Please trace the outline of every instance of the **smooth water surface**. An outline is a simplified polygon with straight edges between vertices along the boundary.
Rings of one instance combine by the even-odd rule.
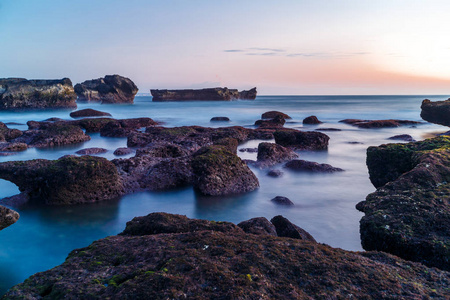
[[[254,192],[232,197],[206,197],[199,195],[191,188],[160,192],[142,192],[124,196],[120,199],[96,204],[65,207],[23,207],[15,209],[22,215],[18,222],[0,232],[0,295],[13,285],[21,282],[32,274],[49,269],[63,262],[72,249],[88,246],[94,240],[119,233],[133,217],[159,211],[182,214],[190,217],[237,223],[250,218],[263,216],[269,219],[280,214],[311,233],[317,241],[348,250],[362,250],[359,237],[359,221],[362,215],[354,206],[375,190],[369,181],[365,160],[365,152],[368,146],[392,142],[386,138],[399,134],[411,134],[417,141],[436,132],[444,132],[447,128],[425,122],[421,125],[382,129],[359,129],[339,122],[339,120],[350,118],[367,119],[400,119],[420,121],[420,104],[423,99],[442,100],[449,96],[260,96],[254,101],[210,102],[151,102],[151,97],[137,97],[134,104],[122,105],[79,104],[78,109],[93,108],[111,113],[114,118],[150,117],[170,127],[174,126],[195,125],[214,127],[238,125],[253,128],[253,124],[265,111],[276,110],[289,114],[293,118],[284,126],[304,130],[314,130],[318,128],[337,128],[343,131],[324,131],[330,138],[329,150],[316,152],[306,151],[298,152],[302,159],[325,163],[345,169],[345,172],[330,174],[313,174],[293,172],[285,169],[280,165],[274,167],[283,170],[284,174],[281,178],[267,177],[267,170],[252,169],[258,177],[261,187]],[[105,138],[93,133],[90,141],[81,144],[47,149],[31,149],[13,156],[0,157],[0,161],[17,160],[27,160],[36,158],[55,159],[87,147],[103,147],[109,151],[101,156],[112,159],[115,148],[126,146],[126,138]],[[54,117],[70,120],[68,110],[48,110],[15,113],[11,112],[0,112],[0,121],[20,123],[24,125],[9,125],[10,128],[27,129],[26,122],[30,120],[43,120]],[[0,180],[0,199],[18,193],[17,187],[8,181]],[[296,204],[292,207],[276,206],[269,200],[278,195],[288,197]],[[324,124],[303,126],[302,119],[315,114]],[[228,116],[231,122],[210,122],[211,117]],[[256,153],[237,152],[243,158],[256,160]],[[260,141],[248,141],[238,148],[256,147]]]

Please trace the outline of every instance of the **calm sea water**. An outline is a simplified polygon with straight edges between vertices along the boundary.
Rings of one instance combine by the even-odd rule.
[[[43,271],[62,263],[71,250],[89,245],[92,241],[121,232],[127,222],[134,217],[160,211],[185,215],[189,217],[237,223],[250,218],[263,216],[269,219],[280,214],[311,233],[319,242],[349,250],[362,250],[359,235],[359,221],[363,214],[355,210],[355,205],[374,189],[369,180],[365,160],[365,152],[368,146],[392,142],[386,138],[399,134],[411,134],[417,141],[437,132],[444,132],[448,128],[424,122],[419,126],[382,129],[359,129],[337,121],[348,118],[371,119],[400,119],[420,121],[420,104],[423,99],[442,100],[450,96],[259,96],[255,101],[163,103],[151,101],[151,97],[137,97],[132,105],[79,104],[78,109],[93,108],[111,113],[114,118],[150,117],[169,126],[197,125],[213,127],[240,125],[251,128],[253,123],[266,111],[277,110],[287,113],[293,118],[285,126],[305,130],[314,130],[318,128],[337,128],[343,131],[324,132],[331,137],[328,151],[317,152],[299,151],[300,158],[344,168],[345,172],[333,174],[311,174],[297,173],[284,170],[284,177],[274,178],[266,176],[267,170],[252,169],[260,180],[261,187],[256,191],[239,196],[214,198],[200,196],[190,188],[161,192],[144,192],[127,195],[117,200],[96,204],[65,207],[24,207],[16,209],[21,216],[18,222],[0,232],[0,296],[9,288],[37,272]],[[15,160],[27,160],[36,158],[55,159],[87,147],[102,147],[109,150],[102,157],[114,159],[113,151],[117,148],[126,146],[126,138],[105,138],[93,133],[91,141],[73,146],[44,149],[31,149],[13,156],[0,157],[0,161]],[[27,129],[25,123],[30,120],[44,120],[51,117],[57,117],[69,120],[69,111],[56,110],[13,113],[0,111],[0,121],[20,123],[24,125],[8,125],[12,128]],[[18,189],[14,184],[0,179],[0,198],[18,194]],[[296,204],[292,207],[281,207],[275,205],[269,200],[278,195],[288,197]],[[324,124],[303,126],[302,119],[315,114]],[[228,116],[232,122],[211,124],[210,119],[215,116]],[[238,152],[242,158],[256,159],[256,154]],[[250,141],[238,147],[256,147],[260,141]]]

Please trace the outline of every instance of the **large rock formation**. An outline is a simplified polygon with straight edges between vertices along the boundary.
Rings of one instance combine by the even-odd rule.
[[[438,124],[446,126],[450,126],[450,99],[444,101],[440,101],[432,102],[426,98],[422,103],[421,108],[422,109],[421,114],[421,118],[429,122]]]
[[[122,183],[115,166],[109,161],[100,157],[83,156],[83,157],[66,156],[54,161],[41,159],[26,161],[13,161],[0,163],[0,178],[10,181],[17,185],[20,191],[28,194],[31,201],[39,203],[54,205],[86,203],[91,203],[111,199],[123,194],[123,190]]]
[[[4,79],[0,79],[0,110],[36,109],[49,108],[76,108],[76,95],[70,79],[66,78],[59,80],[29,80],[21,78],[8,78]]]
[[[19,218],[19,214],[16,212],[10,209],[0,205],[0,230],[1,230],[15,223]]]
[[[255,99],[256,95],[256,87],[248,91],[242,91],[240,92],[236,89],[228,89],[227,87],[223,88],[218,87],[218,88],[193,89],[175,90],[170,90],[164,89],[160,90],[156,89],[152,89],[151,93],[153,97],[153,101],[228,101],[238,99],[242,99],[251,100]]]
[[[128,78],[117,75],[106,75],[105,77],[91,80],[84,81],[83,83],[76,84],[74,88],[79,100],[82,101],[97,101],[103,103],[133,103],[135,96],[138,91],[138,89],[134,82]]]
[[[450,138],[444,136],[423,141],[406,144],[390,144],[377,147],[369,147],[367,151],[367,165],[369,169],[370,179],[378,191],[367,196],[366,200],[358,204],[357,208],[366,214],[360,221],[361,238],[364,249],[369,250],[376,250],[388,252],[409,260],[421,262],[428,266],[432,266],[446,270],[450,270],[450,149]]]
[[[421,264],[406,261],[391,255],[378,252],[351,252],[304,240],[273,236],[273,230],[268,223],[257,220],[245,226],[247,233],[232,223],[188,219],[187,217],[161,213],[135,218],[121,235],[108,237],[95,242],[88,247],[72,251],[64,263],[48,271],[36,274],[7,292],[3,299],[168,299],[397,299],[448,298],[450,281],[448,272],[426,267]],[[253,223],[258,230],[250,230]]]

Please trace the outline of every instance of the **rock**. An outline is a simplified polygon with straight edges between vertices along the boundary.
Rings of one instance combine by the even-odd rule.
[[[318,131],[342,131],[341,129],[333,128],[318,128],[314,130]]]
[[[273,133],[276,143],[285,147],[301,150],[324,150],[328,148],[329,137],[325,134],[318,132],[314,132],[291,130],[281,130]]]
[[[222,139],[215,140],[212,145],[216,145],[225,146],[231,153],[236,154],[237,154],[238,140],[234,138],[220,138]]]
[[[64,263],[48,271],[35,274],[24,282],[12,288],[4,295],[2,299],[64,299],[280,299],[343,299],[351,297],[357,299],[380,299],[393,298],[397,299],[448,298],[449,273],[435,268],[428,268],[420,264],[403,260],[381,252],[352,252],[309,241],[248,233],[227,222],[192,220],[165,214],[151,215],[132,221],[131,225],[138,225],[134,234],[147,233],[147,224],[151,232],[160,230],[164,232],[147,235],[124,235],[112,236],[96,241],[88,247],[77,249],[71,252]]]
[[[198,151],[194,156],[192,163],[194,178],[194,187],[201,193],[205,195],[217,196],[221,195],[236,194],[252,191],[259,187],[259,183],[257,178],[243,161],[239,157],[232,153],[225,146],[206,146]]]
[[[23,143],[0,143],[0,151],[13,152],[25,151],[28,147],[27,144]]]
[[[258,152],[258,148],[242,148],[238,150],[241,152],[256,153]]]
[[[0,230],[1,230],[13,224],[19,219],[19,215],[17,212],[5,207],[0,205]]]
[[[282,116],[276,116],[275,118],[266,120],[258,120],[253,124],[261,128],[282,128],[284,125],[286,121],[285,120]]]
[[[277,169],[275,170],[270,170],[267,174],[268,176],[273,177],[280,177],[284,174],[281,170],[277,170]]]
[[[294,204],[289,198],[281,196],[277,196],[274,198],[270,200],[275,203],[280,205],[293,206]]]
[[[280,215],[276,216],[271,219],[271,223],[275,226],[277,234],[280,237],[286,237],[290,238],[303,240],[311,242],[316,243],[316,240],[306,231],[296,225],[292,223],[287,219]]]
[[[76,95],[70,79],[66,78],[59,80],[29,80],[21,78],[8,78],[4,79],[0,79],[0,110],[40,109],[47,108],[76,108]]]
[[[303,120],[303,124],[321,124],[322,122],[318,120],[319,119],[315,116],[310,116],[304,119]]]
[[[134,82],[128,78],[117,75],[106,75],[105,77],[86,81],[75,85],[74,89],[79,101],[98,101],[102,103],[133,103],[135,96],[138,91],[138,89]]]
[[[21,192],[26,192],[29,196],[31,201],[52,205],[87,203],[97,202],[114,198],[123,194],[123,187],[116,168],[112,163],[105,159],[100,157],[84,156],[80,157],[70,156],[66,156],[54,161],[49,160],[39,159],[27,161],[13,161],[0,163],[0,178],[10,181],[17,185]]]
[[[146,190],[167,190],[187,186],[193,184],[193,170],[189,159],[177,158],[165,159],[151,167],[148,170],[139,182],[140,187]]]
[[[329,173],[336,172],[344,171],[343,169],[334,167],[328,164],[320,164],[316,162],[314,162],[303,160],[294,160],[287,162],[285,165],[286,168],[297,171],[319,172]]]
[[[93,147],[91,148],[87,148],[80,150],[79,150],[74,153],[81,155],[92,155],[105,153],[109,150],[102,148]]]
[[[256,98],[257,94],[257,91],[255,86],[254,88],[253,88],[249,90],[244,90],[239,92],[239,99],[246,100],[254,100]]]
[[[443,136],[419,142],[404,144],[390,144],[377,147],[368,147],[367,152],[367,164],[371,181],[377,189],[374,193],[368,195],[366,200],[357,205],[357,209],[365,213],[360,222],[361,239],[363,248],[367,250],[375,250],[388,252],[403,258],[446,270],[450,270],[450,208],[449,204],[450,186],[450,137]]]
[[[76,111],[70,113],[70,117],[74,118],[89,117],[107,116],[111,116],[111,114],[109,113],[96,110],[92,109],[84,109]]]
[[[258,145],[257,164],[260,167],[267,167],[275,165],[275,164],[294,159],[299,156],[295,152],[278,144],[272,143],[263,142]]]
[[[261,117],[263,119],[273,119],[279,116],[283,118],[284,119],[290,119],[292,118],[288,115],[284,113],[277,111],[269,111],[264,113],[263,113]]]
[[[370,120],[350,119],[347,119],[339,121],[340,122],[355,126],[360,128],[364,128],[368,129],[373,128],[382,128],[397,127],[405,125],[411,125],[420,124],[421,122],[406,120],[398,120],[394,119],[384,120]]]
[[[129,148],[125,147],[120,147],[122,148],[117,148],[114,152],[113,154],[117,156],[122,156],[130,154],[134,151],[133,150]]]
[[[277,236],[277,233],[274,225],[268,221],[265,217],[258,217],[256,218],[252,218],[252,219],[240,222],[238,225],[244,232],[257,235],[264,235]]]
[[[23,134],[22,131],[21,131],[17,129],[10,129],[2,122],[0,122],[0,142],[10,141],[22,135]]]
[[[211,122],[218,121],[225,121],[227,122],[231,120],[227,117],[214,117],[210,120]]]
[[[22,135],[10,141],[16,143],[24,143],[28,145],[28,147],[35,147],[39,148],[50,147],[79,143],[90,140],[90,136],[85,134],[81,128],[77,126],[66,124],[65,122],[61,123],[40,123],[29,122],[29,127],[35,129],[24,131]],[[38,125],[34,124],[38,123]]]
[[[149,214],[143,217],[136,217],[132,220],[126,223],[126,229],[119,235],[130,236],[139,236],[175,233],[183,233],[204,231],[233,232],[237,233],[242,232],[240,228],[234,224],[227,222],[214,222],[197,219],[190,219],[183,215],[171,214],[158,212]]]
[[[450,126],[450,99],[443,101],[437,101],[433,102],[427,99],[422,101],[421,110],[422,108],[421,114],[421,118],[429,122],[438,124],[446,126]]]
[[[145,156],[143,155],[162,158],[175,158],[185,156],[188,154],[181,146],[172,143],[164,142],[156,142],[151,144],[150,144],[144,148],[140,148],[136,150],[136,156]]]
[[[112,122],[107,123],[105,126],[100,129],[100,135],[107,137],[126,137],[130,135],[130,133],[134,132],[139,129],[145,127],[158,125],[158,123],[153,120],[149,118],[135,118],[133,119],[126,119],[116,120]]]
[[[388,139],[393,140],[400,140],[404,141],[413,142],[415,141],[413,137],[411,135],[405,134],[401,134],[403,135],[396,135],[388,138]]]
[[[150,90],[153,97],[153,101],[228,101],[236,99],[241,99],[241,97],[247,97],[242,99],[251,99],[251,97],[256,96],[256,88],[249,91],[245,91],[239,92],[235,89],[222,88],[218,87],[219,88],[193,89],[177,90],[173,90],[161,89],[163,90],[154,89]]]

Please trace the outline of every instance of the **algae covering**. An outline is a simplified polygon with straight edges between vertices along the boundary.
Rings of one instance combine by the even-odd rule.
[[[409,260],[421,262],[429,266],[450,270],[450,208],[449,204],[450,196],[450,136],[442,136],[424,141],[405,144],[392,144],[367,148],[367,164],[372,183],[378,187],[377,191],[367,196],[366,200],[358,204],[357,208],[366,214],[360,221],[360,229],[363,248],[367,250],[376,250],[388,252]]]
[[[309,241],[274,236],[267,234],[253,234],[244,232],[241,228],[231,223],[189,219],[166,214],[151,214],[145,217],[136,218],[127,224],[127,229],[121,235],[108,237],[95,242],[88,247],[72,251],[64,263],[48,271],[35,274],[24,282],[10,289],[2,299],[205,299],[407,299],[449,298],[449,272],[426,267],[419,263],[409,262],[381,252],[352,252]]]

